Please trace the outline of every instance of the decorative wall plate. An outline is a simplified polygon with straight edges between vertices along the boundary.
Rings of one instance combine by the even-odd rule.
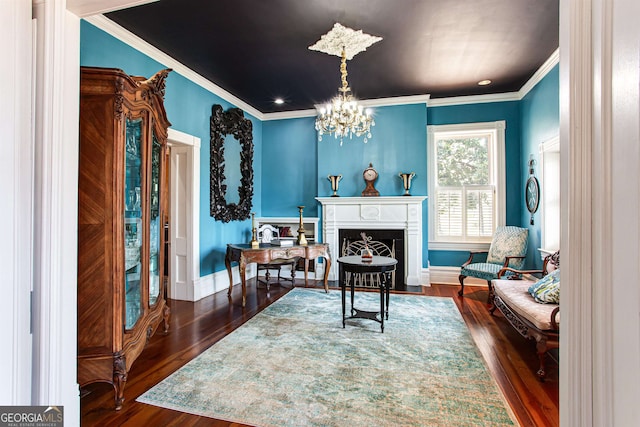
[[[526,182],[525,191],[525,202],[527,209],[531,215],[530,224],[534,226],[534,213],[538,210],[540,198],[540,190],[539,183],[537,179],[534,175],[534,170],[535,160],[531,158],[529,161],[529,172],[530,176]]]

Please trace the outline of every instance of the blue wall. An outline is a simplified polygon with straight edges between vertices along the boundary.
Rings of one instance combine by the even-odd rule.
[[[376,125],[372,130],[373,136],[366,145],[360,137],[353,140],[345,139],[343,145],[328,135],[318,143],[313,117],[262,122],[248,114],[254,125],[254,189],[253,210],[259,216],[298,216],[298,205],[305,205],[305,216],[321,216],[321,209],[315,198],[330,196],[331,190],[327,175],[343,175],[338,193],[342,196],[359,196],[364,187],[362,172],[371,162],[380,174],[375,186],[383,197],[403,194],[400,172],[416,172],[411,191],[411,195],[427,195],[427,125],[434,125],[505,120],[506,125],[507,225],[528,226],[529,216],[524,206],[523,185],[527,177],[527,161],[530,153],[537,159],[539,144],[558,134],[559,124],[559,92],[558,69],[557,65],[522,101],[427,107],[424,103],[376,108],[374,114]],[[250,237],[250,221],[222,223],[209,217],[209,120],[212,105],[218,103],[226,109],[234,106],[174,72],[169,75],[165,99],[165,107],[173,128],[201,138],[201,192],[200,237],[201,277],[224,269],[224,253],[228,242],[248,241]],[[81,25],[81,65],[122,68],[128,74],[149,76],[166,67],[82,20]],[[459,266],[467,259],[468,251],[428,251],[428,205],[426,200],[423,205],[423,266]],[[537,249],[540,244],[539,220],[531,227],[528,266],[540,264]]]
[[[263,123],[263,192],[262,210],[264,216],[297,216],[297,207],[301,202],[305,207],[305,215],[321,217],[321,207],[314,197],[325,197],[333,194],[327,175],[342,175],[338,194],[344,197],[360,196],[365,186],[362,173],[371,162],[380,175],[375,185],[381,196],[400,196],[404,192],[399,172],[416,172],[411,191],[412,195],[427,195],[426,158],[426,104],[416,104],[376,108],[374,114],[376,124],[372,131],[373,137],[365,144],[361,138],[344,138],[342,147],[339,140],[325,135],[322,141],[318,141],[314,125],[315,117],[271,121]],[[424,266],[427,267],[428,247],[424,245]],[[423,219],[426,224],[427,216],[425,201]]]
[[[558,135],[559,131],[559,65],[557,65],[521,100],[521,134],[522,156],[521,161],[522,165],[521,178],[522,183],[526,182],[529,175],[527,166],[531,154],[538,164],[534,172],[538,176],[540,161],[539,145]],[[540,211],[534,215],[534,225],[530,225],[530,214],[524,206],[524,197],[522,196],[523,205],[521,223],[529,228],[529,244],[527,256],[527,265],[531,267],[540,268],[542,263],[538,250],[541,246],[541,220]],[[524,190],[524,183],[522,185],[522,193]]]
[[[518,101],[432,107],[428,108],[428,125],[435,125],[484,122],[490,122],[503,120],[506,122],[505,137],[506,186],[506,225],[521,225],[522,211],[521,174],[522,167],[521,163],[520,132],[521,121],[520,116],[520,106]],[[429,262],[433,266],[460,266],[469,257],[469,251],[459,251],[431,250]]]
[[[318,145],[317,191],[319,196],[326,197],[332,194],[328,175],[342,175],[338,195],[347,197],[360,196],[365,184],[362,174],[371,162],[379,174],[375,186],[382,196],[400,196],[404,192],[401,178],[397,175],[401,172],[415,172],[416,175],[412,182],[411,195],[427,195],[426,156],[426,131],[427,109],[425,104],[408,105],[375,108],[374,115],[376,125],[372,129],[373,136],[366,144],[362,142],[362,137],[351,140],[345,138],[341,147],[338,139],[325,135]]]
[[[317,205],[316,196],[317,182],[316,178],[318,162],[316,152],[317,140],[314,125],[315,117],[268,121],[263,122],[262,178],[262,215],[276,217],[296,217],[300,214],[297,206],[305,206],[303,214],[314,218],[317,214]]]
[[[197,85],[175,72],[171,72],[166,82],[165,107],[172,128],[201,138],[200,191],[200,248],[201,276],[225,269],[224,258],[227,243],[250,241],[250,220],[223,223],[212,218],[209,213],[210,199],[209,191],[210,187],[209,122],[212,104],[221,104],[225,110],[234,106],[198,85]],[[85,21],[81,21],[80,64],[84,66],[119,68],[128,74],[149,77],[166,67]],[[260,204],[262,188],[260,177],[262,173],[262,122],[251,115],[245,115],[253,122],[254,160],[254,187],[253,210],[260,215],[261,209]]]
[[[327,175],[342,175],[338,195],[347,197],[360,196],[365,187],[365,183],[362,174],[364,170],[371,163],[379,175],[375,185],[381,196],[401,196],[404,192],[402,181],[398,174],[402,172],[415,172],[410,193],[415,196],[427,196],[427,158],[426,139],[427,107],[425,103],[408,105],[392,106],[375,108],[373,112],[376,125],[372,129],[372,137],[365,145],[361,137],[352,140],[345,138],[341,147],[340,141],[325,135],[318,145],[317,195],[324,198],[333,194]],[[427,229],[423,226],[423,267],[427,267],[429,255],[427,243]],[[427,200],[423,204],[423,224],[428,224]],[[319,208],[318,216],[321,216]]]

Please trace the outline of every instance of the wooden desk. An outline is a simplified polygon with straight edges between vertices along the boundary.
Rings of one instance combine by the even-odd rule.
[[[231,263],[238,262],[242,288],[242,306],[244,307],[246,303],[246,280],[245,276],[247,264],[256,263],[267,264],[276,259],[304,258],[305,262],[304,276],[306,285],[308,281],[308,266],[309,260],[322,257],[326,260],[326,264],[324,274],[324,287],[326,292],[328,292],[328,277],[331,265],[331,259],[329,249],[329,245],[325,243],[317,243],[305,245],[295,245],[291,247],[285,247],[273,246],[270,244],[261,243],[259,248],[251,248],[251,244],[228,244],[225,259],[225,263],[229,277],[229,286],[228,295],[230,299],[233,286],[233,281]]]

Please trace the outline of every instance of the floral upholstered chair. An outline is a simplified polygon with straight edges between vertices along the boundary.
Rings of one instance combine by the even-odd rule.
[[[473,277],[486,280],[489,288],[489,297],[488,302],[492,302],[492,280],[497,278],[498,272],[505,267],[510,267],[516,269],[521,269],[523,265],[527,250],[528,233],[528,229],[512,226],[503,226],[496,229],[488,252],[486,251],[477,251],[471,252],[467,261],[462,265],[459,280],[461,287],[460,291],[458,292],[459,296],[463,296],[464,286],[464,279],[467,277]],[[487,253],[486,262],[474,262],[475,255]]]

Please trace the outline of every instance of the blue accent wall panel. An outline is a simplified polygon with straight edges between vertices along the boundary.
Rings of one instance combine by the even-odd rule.
[[[297,206],[306,206],[302,215],[312,217],[317,215],[317,201],[315,200],[317,187],[317,140],[314,125],[315,117],[268,121],[263,123],[262,178],[262,215],[274,217],[296,217],[300,214]]]
[[[443,250],[431,250],[429,254],[430,258],[429,259],[430,265],[435,266],[452,266],[459,267],[469,258],[469,251]],[[474,262],[484,262],[487,256],[480,255],[474,256]]]
[[[397,175],[401,172],[415,172],[416,175],[412,182],[411,195],[426,195],[427,189],[426,162],[426,104],[414,104],[374,108],[374,115],[376,124],[372,129],[372,137],[366,144],[362,142],[362,137],[353,139],[345,138],[341,147],[340,141],[332,136],[323,135],[323,140],[318,142],[318,195],[323,198],[333,194],[327,175],[342,175],[344,179],[340,182],[338,195],[348,197],[359,196],[366,185],[361,174],[371,162],[380,175],[375,184],[381,196],[400,196],[404,192],[401,178]]]
[[[234,106],[207,90],[185,78],[174,71],[167,77],[165,97],[165,108],[172,128],[200,138],[201,142],[200,187],[200,258],[201,266],[200,277],[225,269],[224,258],[227,243],[250,241],[250,220],[230,222],[226,224],[216,220],[209,215],[210,203],[210,131],[209,124],[212,104],[221,104],[225,110]],[[81,21],[80,64],[84,66],[119,68],[128,74],[149,77],[166,67],[85,21]],[[251,115],[245,114],[253,123],[254,161],[254,187],[253,210],[259,213],[262,188],[260,177],[262,173],[261,155],[262,151],[262,122]]]
[[[521,129],[522,153],[521,161],[523,168],[521,175],[522,184],[529,178],[528,167],[529,155],[538,163],[535,167],[535,174],[539,179],[540,163],[540,153],[539,148],[541,144],[559,135],[559,65],[556,65],[521,101],[522,124]],[[521,221],[523,225],[529,228],[529,242],[526,266],[530,268],[541,268],[542,262],[538,250],[541,246],[541,218],[540,209],[534,216],[534,225],[530,225],[530,214],[524,206],[524,183],[521,187],[523,209]]]
[[[340,140],[324,134],[323,140],[318,142],[317,194],[321,197],[332,196],[331,186],[327,175],[342,175],[338,195],[345,197],[360,196],[365,187],[362,174],[371,162],[379,175],[375,185],[381,196],[401,196],[404,192],[402,181],[398,174],[402,172],[415,172],[416,176],[412,181],[411,194],[417,196],[427,196],[427,160],[426,138],[427,110],[426,103],[375,108],[373,113],[376,124],[371,131],[372,137],[365,145],[361,137],[352,139],[345,138],[341,147]],[[427,207],[426,200],[423,204],[424,243],[423,248],[423,267],[428,266],[428,250],[426,241]]]

